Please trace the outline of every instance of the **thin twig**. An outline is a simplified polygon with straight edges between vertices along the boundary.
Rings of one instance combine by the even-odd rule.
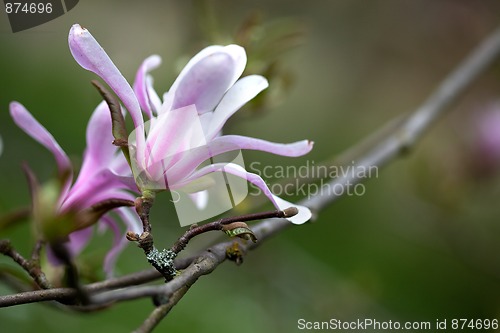
[[[76,290],[71,288],[54,288],[52,289],[40,290],[34,291],[24,292],[0,297],[0,307],[6,307],[30,303],[48,301],[60,301],[62,302],[75,300],[78,294]]]
[[[173,245],[170,250],[177,254],[182,251],[191,239],[206,232],[211,231],[223,230],[225,225],[228,225],[237,222],[245,222],[270,218],[276,218],[291,217],[297,214],[297,210],[295,207],[291,207],[282,211],[280,210],[269,211],[224,218],[220,219],[216,221],[197,226],[192,227],[185,232]]]
[[[37,243],[33,252],[31,261],[26,259],[20,254],[16,251],[9,240],[0,240],[0,253],[10,257],[30,275],[38,286],[43,289],[47,289],[51,287],[45,275],[40,267],[39,258],[39,253],[41,250],[41,243]]]
[[[151,332],[161,321],[187,292],[191,286],[185,285],[171,295],[166,304],[161,305],[156,308],[137,330],[134,331],[134,333],[142,333]]]
[[[30,303],[49,301],[59,301],[66,302],[75,298],[77,294],[75,289],[69,288],[52,288],[54,289],[44,290],[28,291],[11,295],[0,296],[0,308]],[[83,287],[83,288],[88,294],[95,293],[106,290],[110,290],[114,289],[143,284],[159,279],[161,275],[155,268],[126,275],[121,277],[108,279],[104,281],[90,284]],[[194,259],[192,256],[187,258],[178,258],[175,260],[175,264],[178,269],[185,269]]]

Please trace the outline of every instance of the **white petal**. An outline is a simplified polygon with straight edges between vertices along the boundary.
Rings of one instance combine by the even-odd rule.
[[[214,45],[206,48],[201,51],[191,59],[181,72],[169,91],[164,97],[164,107],[161,109],[167,111],[173,108],[182,107],[186,106],[190,103],[195,104],[200,114],[209,111],[210,107],[215,107],[224,93],[233,85],[243,72],[246,64],[246,55],[245,51],[242,47],[235,45],[222,46]],[[205,84],[195,88],[199,79]],[[194,96],[197,92],[200,96]],[[198,104],[191,101],[198,101]],[[215,72],[220,72],[213,76]]]
[[[250,75],[238,80],[226,93],[215,110],[207,133],[207,139],[210,140],[216,136],[222,128],[226,121],[238,110],[245,104],[256,96],[260,92],[268,87],[268,82],[264,77],[257,75]]]

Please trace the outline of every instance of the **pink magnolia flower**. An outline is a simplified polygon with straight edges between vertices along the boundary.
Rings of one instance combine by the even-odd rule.
[[[76,24],[71,29],[69,35],[70,50],[76,60],[83,68],[93,72],[102,78],[111,88],[121,100],[131,117],[135,126],[135,136],[128,142],[134,167],[134,175],[139,186],[142,190],[164,178],[163,188],[173,190],[197,181],[209,173],[225,172],[244,179],[260,188],[277,209],[283,209],[293,206],[299,207],[299,214],[289,220],[298,225],[310,219],[311,213],[307,208],[292,204],[272,194],[265,182],[260,176],[247,171],[240,165],[233,163],[218,163],[202,164],[211,158],[230,151],[245,149],[259,150],[278,155],[294,157],[304,155],[312,149],[312,142],[305,140],[289,144],[281,144],[244,136],[232,135],[222,135],[221,130],[227,120],[246,103],[268,86],[267,79],[258,75],[250,75],[239,79],[243,72],[246,64],[246,53],[242,47],[235,45],[207,47],[192,58],[182,71],[162,100],[152,87],[153,80],[148,73],[160,65],[162,59],[156,55],[148,57],[139,68],[132,88],[103,49],[86,28]],[[203,199],[202,191],[193,193],[199,199]],[[145,124],[143,113],[148,118]]]
[[[500,102],[497,101],[487,106],[473,119],[472,123],[474,126],[472,134],[471,152],[466,156],[467,160],[464,164],[468,166],[472,176],[481,179],[486,179],[497,174],[500,169]]]
[[[117,148],[112,145],[111,122],[108,106],[103,102],[96,108],[88,124],[86,136],[87,146],[83,160],[83,164],[78,177],[72,186],[73,170],[69,158],[54,138],[28,111],[24,106],[17,102],[11,102],[10,107],[10,113],[14,121],[21,129],[51,152],[55,158],[60,176],[69,174],[65,181],[59,194],[56,210],[56,214],[64,214],[70,212],[77,214],[81,212],[95,204],[111,199],[121,199],[132,200],[136,197],[127,191],[134,188],[129,179],[117,175],[125,171],[128,166],[123,155],[117,153]],[[127,242],[116,221],[112,216],[106,214],[100,220],[113,231],[115,235],[113,247],[106,256],[104,266],[106,273],[110,275],[118,255]],[[67,248],[71,255],[75,256],[82,251],[92,235],[93,228],[89,227],[70,233]],[[141,232],[140,221],[130,208],[123,207],[114,210],[119,217],[125,222],[127,229]],[[53,256],[48,256],[55,265],[58,260]]]
[[[494,164],[500,160],[500,103],[497,103],[485,111],[476,119],[477,125],[476,135],[477,137],[477,148],[484,158]]]

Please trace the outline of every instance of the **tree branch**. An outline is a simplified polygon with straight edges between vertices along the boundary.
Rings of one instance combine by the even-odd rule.
[[[17,294],[0,296],[0,308],[30,303],[49,301],[66,301],[74,299],[77,294],[76,289],[68,288],[53,288],[53,289],[22,292]],[[88,294],[97,293],[105,290],[109,290],[147,283],[159,279],[162,275],[155,269],[150,269],[145,271],[129,274],[121,277],[108,279],[104,281],[90,284],[83,287],[83,288]],[[178,269],[183,269],[189,265],[194,259],[193,257],[187,257],[189,258],[176,259],[175,264]]]
[[[183,250],[190,240],[196,236],[209,231],[224,230],[224,227],[232,224],[264,219],[267,218],[276,218],[291,217],[299,213],[295,207],[291,207],[282,211],[278,210],[250,214],[231,217],[223,218],[216,221],[204,224],[200,226],[194,225],[183,234],[173,245],[170,250],[177,254],[182,250]],[[248,227],[246,223],[244,227]]]
[[[45,275],[41,269],[39,261],[39,256],[42,246],[42,242],[37,242],[33,251],[32,256],[30,260],[25,259],[20,253],[16,251],[9,240],[0,240],[0,253],[10,257],[30,275],[38,286],[43,289],[47,289],[51,287]]]

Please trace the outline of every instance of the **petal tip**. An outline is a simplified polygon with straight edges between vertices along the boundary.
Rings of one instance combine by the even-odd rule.
[[[77,48],[81,47],[79,43],[79,39],[85,38],[91,36],[89,31],[85,28],[83,27],[79,24],[74,24],[69,31],[68,40],[71,52],[72,52],[74,56],[74,52]]]
[[[15,118],[26,111],[22,104],[16,101],[12,101],[9,105],[9,112],[11,116],[11,117]]]
[[[73,24],[70,30],[70,34],[75,34],[82,33],[88,30],[79,24],[77,23],[75,24]]]

